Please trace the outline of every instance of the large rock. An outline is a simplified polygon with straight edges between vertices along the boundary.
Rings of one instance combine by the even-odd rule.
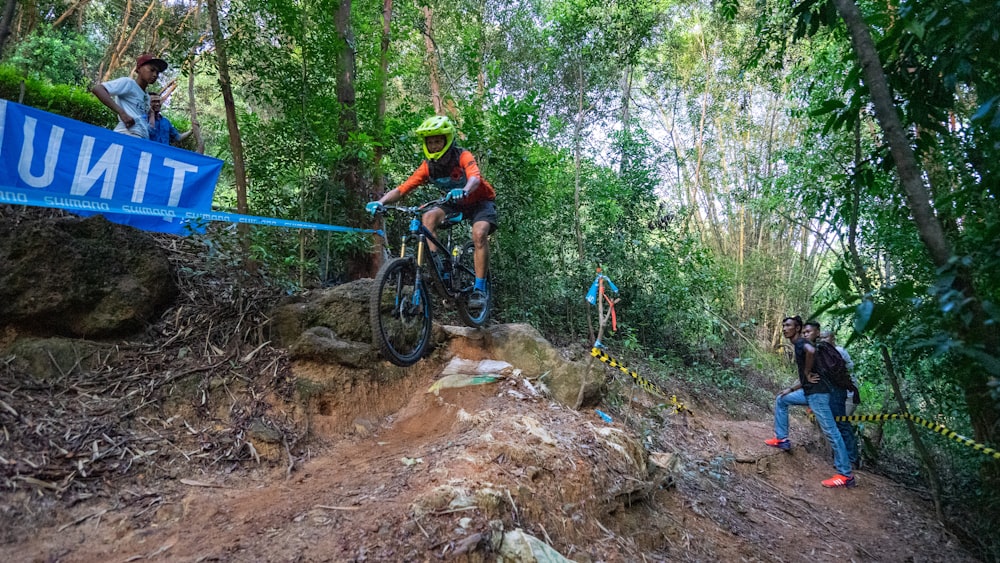
[[[271,340],[278,346],[291,347],[309,328],[320,327],[329,328],[338,339],[356,342],[368,343],[372,340],[368,308],[370,292],[373,286],[373,279],[360,279],[342,285],[310,292],[290,299],[276,308],[271,314]]]
[[[171,301],[177,290],[166,254],[147,234],[130,227],[113,224],[99,216],[84,219],[73,217],[34,220],[0,224],[0,326],[13,326],[26,333],[78,337],[112,337],[139,331]]]
[[[371,331],[368,311],[369,293],[373,288],[373,279],[360,279],[337,287],[311,292],[288,300],[271,312],[271,339],[276,345],[288,348],[293,359],[356,368],[368,367],[380,359],[371,346]],[[599,404],[605,392],[605,369],[597,362],[580,363],[567,361],[533,326],[526,324],[503,324],[484,329],[435,325],[434,342],[451,341],[447,356],[457,355],[478,360],[488,358],[504,361],[521,370],[523,376],[541,379],[555,400],[573,409]]]
[[[0,350],[5,355],[10,355],[16,367],[39,379],[49,380],[72,374],[87,373],[98,369],[117,356],[113,347],[85,340],[59,337],[39,338],[26,337],[17,340],[8,349]]]
[[[356,368],[362,368],[369,367],[378,360],[370,344],[343,340],[339,338],[329,329],[325,327],[312,327],[304,332],[296,342],[288,349],[293,360],[307,360],[322,363],[335,363]]]
[[[490,349],[492,358],[506,361],[521,369],[524,375],[530,377],[537,377],[565,362],[558,352],[542,335],[539,331],[529,324],[520,323],[518,324],[501,324],[489,328],[485,344]]]
[[[605,371],[602,365],[593,361],[582,363],[564,360],[556,349],[533,327],[527,324],[504,324],[489,328],[485,341],[491,358],[505,361],[520,369],[525,376],[540,378],[556,401],[575,409],[599,404],[605,392]]]

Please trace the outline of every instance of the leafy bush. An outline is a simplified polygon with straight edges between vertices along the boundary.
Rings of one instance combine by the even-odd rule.
[[[40,26],[29,36],[18,42],[8,62],[28,77],[54,83],[86,86],[93,69],[100,61],[102,54],[99,44],[68,26],[55,30],[48,24]]]
[[[22,72],[9,65],[1,65],[0,70],[0,97],[15,102],[20,101],[22,84],[24,88],[23,99],[20,103],[76,120],[102,127],[113,127],[117,120],[116,116],[103,105],[93,94],[81,87],[64,85],[55,85],[39,79],[25,77]]]

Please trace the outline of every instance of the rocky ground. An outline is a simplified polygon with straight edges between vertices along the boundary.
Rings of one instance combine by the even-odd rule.
[[[832,473],[822,436],[800,413],[793,423],[794,448],[788,453],[768,448],[771,412],[737,396],[696,392],[661,374],[648,374],[679,395],[676,403],[641,391],[629,377],[594,360],[581,348],[556,350],[526,327],[495,326],[483,332],[438,329],[439,350],[410,369],[391,366],[366,350],[363,335],[341,340],[365,320],[355,307],[362,286],[325,290],[311,301],[293,300],[282,305],[228,262],[212,263],[189,242],[163,239],[177,273],[179,298],[145,333],[126,339],[99,342],[28,335],[8,327],[0,335],[0,561],[565,561],[973,561],[969,553],[936,521],[926,495],[872,471],[859,471],[857,489],[825,490],[818,482]],[[609,423],[590,405],[575,410],[552,378],[577,372],[607,383],[609,392],[597,407],[610,416]]]
[[[788,454],[762,445],[771,432],[764,412],[758,420],[732,420],[702,405],[689,404],[693,411],[650,416],[656,402],[647,397],[611,411],[612,423],[605,423],[592,408],[577,412],[537,395],[537,385],[510,370],[496,382],[428,392],[443,368],[441,362],[427,361],[393,383],[372,385],[361,392],[369,416],[327,414],[322,428],[312,428],[309,440],[260,461],[179,464],[167,472],[107,474],[89,497],[80,499],[25,482],[3,494],[4,531],[0,559],[7,561],[391,561],[468,560],[553,561],[560,555],[576,561],[845,561],[960,561],[973,560],[935,520],[925,499],[877,474],[859,472],[859,488],[827,491],[818,484],[831,471],[820,436],[804,419],[796,422],[797,446]],[[191,424],[184,414],[165,412],[157,416],[164,435],[179,435]],[[641,437],[623,418],[660,419],[651,433]]]

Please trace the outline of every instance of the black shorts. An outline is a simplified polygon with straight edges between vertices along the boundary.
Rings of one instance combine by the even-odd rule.
[[[456,205],[450,202],[443,204],[441,207],[449,214],[460,212],[464,214],[464,219],[469,221],[473,224],[484,220],[490,224],[490,233],[494,232],[498,226],[498,215],[494,200],[483,200],[468,206]]]

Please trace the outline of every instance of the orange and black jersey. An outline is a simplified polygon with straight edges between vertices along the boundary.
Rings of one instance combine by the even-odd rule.
[[[461,204],[468,205],[482,201],[495,199],[495,192],[493,188],[482,176],[480,170],[472,153],[457,147],[453,148],[458,151],[457,160],[452,155],[445,154],[438,162],[431,164],[425,159],[413,174],[396,189],[403,195],[424,184],[431,184],[436,185],[445,190],[464,188],[469,177],[478,177],[481,185],[473,191]],[[450,168],[442,162],[448,160],[449,155],[454,163]]]

